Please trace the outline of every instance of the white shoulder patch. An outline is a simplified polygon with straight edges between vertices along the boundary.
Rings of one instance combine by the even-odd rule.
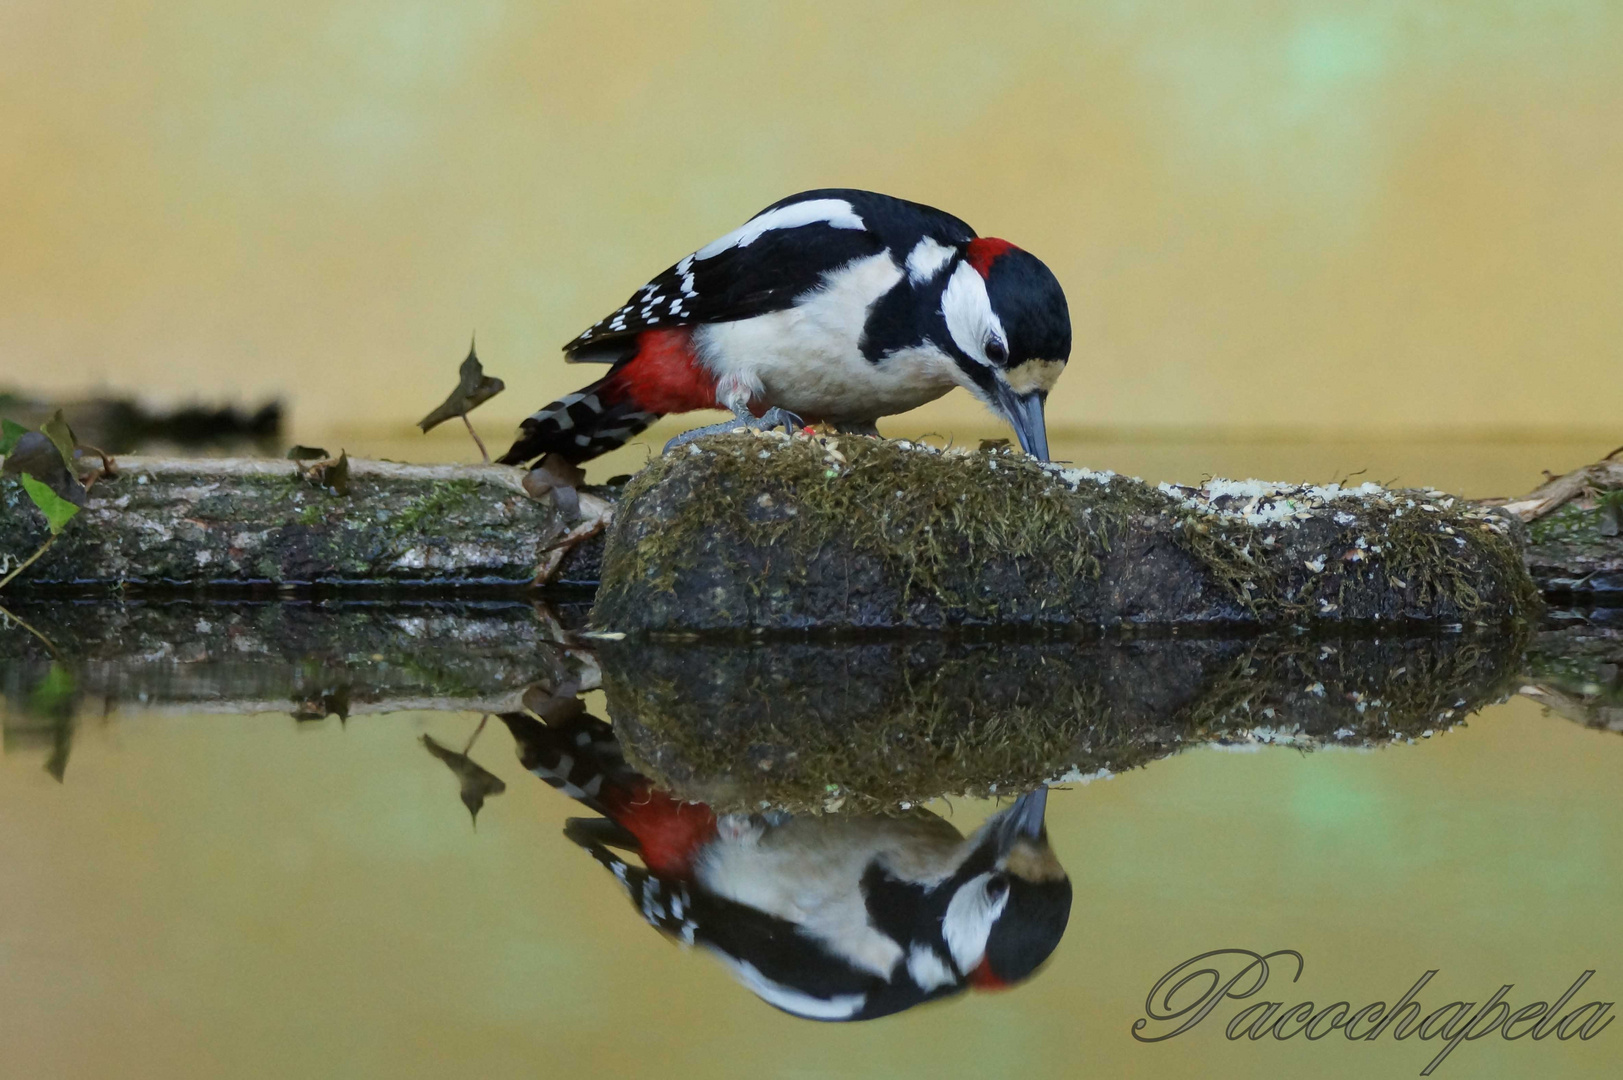
[[[957,978],[935,949],[923,944],[914,944],[908,954],[907,969],[914,982],[922,989],[928,992],[956,982]]]
[[[963,262],[958,265],[951,276],[942,297],[942,314],[955,344],[969,356],[980,363],[991,366],[985,352],[985,343],[989,334],[995,334],[1006,343],[1007,339],[1001,322],[993,312],[984,280],[970,264]]]
[[[841,199],[813,199],[777,208],[758,215],[740,227],[699,249],[694,255],[697,259],[708,259],[734,247],[746,247],[768,231],[793,228],[820,222],[835,228],[861,230],[866,226],[849,202]]]
[[[717,955],[726,963],[738,980],[758,996],[770,1004],[794,1015],[809,1019],[826,1020],[846,1020],[857,1014],[866,1002],[866,996],[861,994],[839,995],[829,998],[818,998],[793,989],[768,978],[752,965],[747,962],[718,951]]]
[[[923,284],[935,275],[954,255],[954,248],[943,245],[931,238],[925,237],[918,242],[907,256],[906,267],[910,280],[915,284]]]

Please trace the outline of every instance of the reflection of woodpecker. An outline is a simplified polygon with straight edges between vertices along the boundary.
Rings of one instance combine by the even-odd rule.
[[[965,838],[948,822],[920,809],[901,816],[715,815],[707,805],[675,801],[626,764],[610,725],[583,713],[548,724],[522,713],[502,714],[518,743],[521,760],[531,772],[603,816],[569,821],[566,832],[618,878],[647,922],[669,936],[711,950],[758,996],[786,1012],[810,1019],[848,1021],[884,1016],[971,987],[986,989],[1009,985],[1030,975],[1055,949],[1068,921],[1072,887],[1047,842],[1044,820],[1046,788],[1027,794]],[[632,851],[644,864],[636,867],[609,849]]]

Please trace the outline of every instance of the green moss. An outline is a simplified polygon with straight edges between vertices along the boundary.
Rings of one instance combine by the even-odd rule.
[[[437,482],[428,493],[407,502],[389,521],[390,530],[397,533],[415,530],[424,524],[452,510],[464,499],[475,494],[479,489],[479,483],[473,479]]]
[[[659,590],[670,591],[678,575],[692,566],[704,533],[713,530],[763,550],[790,536],[799,574],[804,575],[806,556],[831,543],[875,554],[900,575],[903,598],[922,591],[955,606],[977,606],[977,598],[954,594],[945,583],[951,570],[993,559],[1023,560],[1053,573],[1062,589],[1080,578],[1099,576],[1101,555],[1131,513],[1165,511],[1171,501],[1138,483],[1122,480],[1108,484],[1083,481],[1076,492],[1026,456],[1000,447],[976,452],[939,452],[901,442],[856,436],[787,439],[731,434],[702,439],[692,445],[706,456],[704,498],[688,498],[677,515],[639,538],[634,546],[611,545],[603,576],[605,591],[649,581]],[[686,466],[686,451],[659,458],[626,485],[621,505],[630,506]]]
[[[1259,616],[1301,617],[1311,613],[1309,597],[1323,572],[1292,588],[1290,573],[1279,560],[1264,556],[1264,532],[1240,519],[1217,515],[1190,514],[1180,519],[1175,537],[1178,544],[1200,561],[1215,582],[1243,607]]]
[[[1616,543],[1616,539],[1603,536],[1599,530],[1601,522],[1601,507],[1589,508],[1576,501],[1567,503],[1551,513],[1531,523],[1528,528],[1530,543],[1537,545],[1556,543],[1581,544],[1600,544],[1609,541]]]
[[[1398,490],[1372,497],[1334,500],[1314,512],[1320,515],[1351,515],[1354,520],[1317,546],[1322,550],[1311,560],[1280,556],[1291,547],[1290,526],[1261,528],[1232,513],[1187,514],[1180,522],[1177,542],[1202,562],[1214,580],[1249,611],[1263,618],[1297,620],[1312,616],[1327,582],[1333,583],[1336,606],[1343,606],[1353,573],[1378,573],[1412,605],[1428,609],[1450,603],[1463,617],[1472,617],[1491,605],[1525,613],[1539,609],[1540,594],[1523,566],[1520,548],[1502,525],[1490,525],[1483,512],[1472,504],[1430,492]]]

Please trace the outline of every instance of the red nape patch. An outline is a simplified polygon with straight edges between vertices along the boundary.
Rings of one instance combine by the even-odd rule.
[[[984,278],[988,276],[991,266],[998,258],[1016,245],[999,238],[985,237],[971,240],[967,246],[966,257],[971,266]]]
[[[662,415],[716,407],[716,378],[699,360],[692,347],[692,330],[685,327],[647,331],[638,334],[638,352],[614,374],[605,388],[610,404],[628,401],[641,410]]]
[[[984,960],[968,973],[968,981],[976,990],[985,991],[994,991],[1006,989],[1013,985],[999,978],[991,969],[987,961]]]
[[[661,876],[687,877],[691,872],[691,861],[697,850],[716,835],[716,816],[705,804],[680,802],[642,782],[629,789],[617,789],[605,795],[604,801],[615,822],[637,837],[642,860],[651,872]]]

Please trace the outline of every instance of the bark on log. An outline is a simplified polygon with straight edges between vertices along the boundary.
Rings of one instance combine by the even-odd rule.
[[[1318,543],[1327,569],[1315,588],[1263,558],[1260,577],[1245,561],[1245,538],[1260,532],[1243,514],[1209,512],[1258,505],[1256,498],[1232,494],[1204,499],[1222,484],[1170,495],[1111,481],[1128,510],[1157,505],[1198,526],[1194,533],[1150,527],[1128,514],[1129,534],[1103,555],[1101,571],[1119,572],[1114,593],[1070,613],[1055,582],[1032,570],[1031,558],[946,567],[935,583],[986,589],[990,595],[929,612],[933,594],[912,588],[933,575],[930,560],[955,561],[936,533],[915,532],[923,562],[877,566],[859,550],[822,552],[807,569],[825,588],[813,596],[799,580],[796,549],[811,533],[804,526],[782,538],[765,506],[739,506],[747,488],[707,488],[701,461],[659,461],[638,482],[641,522],[627,523],[621,541],[655,538],[669,565],[654,578],[681,572],[682,589],[645,597],[611,582],[603,625],[616,629],[1004,623],[1087,622],[1090,615],[1149,621],[1165,610],[1174,620],[1264,622],[1274,615],[1333,620],[1377,616],[1462,621],[1494,613],[1491,601],[1454,614],[1446,604],[1372,597],[1370,574],[1382,561],[1366,549],[1333,550],[1346,531],[1333,520],[1359,497],[1323,505],[1292,532],[1298,549]],[[576,521],[559,512],[550,498],[525,499],[517,470],[486,466],[417,466],[351,461],[351,496],[340,499],[297,479],[293,463],[268,459],[125,460],[120,477],[98,481],[85,510],[55,545],[0,596],[206,588],[493,586],[508,596],[526,590],[551,547]],[[1510,530],[1536,585],[1559,606],[1623,596],[1623,536],[1611,535],[1597,497],[1623,486],[1623,465],[1605,462],[1560,477],[1523,499],[1486,501],[1529,522],[1528,531]],[[38,546],[48,533],[16,482],[0,481],[0,576]],[[723,525],[782,542],[722,574],[702,565],[726,555]],[[572,548],[555,580],[591,584],[598,580],[604,543],[600,535]],[[872,592],[877,583],[894,590],[898,568],[915,610],[893,619]],[[1081,543],[1058,557],[1101,558],[1086,548],[1125,524],[1117,519],[1068,533]],[[762,488],[787,516],[804,483]],[[588,516],[610,509],[617,492],[596,488],[581,500]],[[804,607],[826,603],[823,613],[785,611],[783,590],[798,590]],[[875,580],[853,576],[853,607],[843,594],[847,570],[864,568]],[[854,514],[882,518],[887,500],[881,496]],[[714,515],[716,532],[699,535],[695,513]],[[1468,508],[1434,492],[1432,505],[1449,512]],[[818,457],[813,481],[822,482],[830,461]],[[677,482],[650,493],[654,473]],[[1029,514],[1030,504],[1011,504],[1013,515]],[[739,592],[698,595],[701,586]],[[1002,537],[1025,543],[1015,528]],[[1196,507],[1170,506],[1192,496]]]
[[[624,489],[608,539],[594,625],[617,632],[745,632],[972,626],[1092,626],[1136,623],[1255,626],[1322,621],[1423,622],[1438,625],[1505,622],[1537,610],[1537,594],[1521,563],[1521,525],[1514,517],[1432,491],[1211,482],[1199,488],[1154,487],[1112,474],[1042,465],[1009,450],[943,452],[901,441],[755,433],[709,437],[655,461]]]
[[[532,581],[550,546],[574,525],[549,499],[533,500],[524,493],[521,471],[500,466],[414,465],[351,459],[348,496],[336,496],[301,479],[293,462],[264,459],[145,459],[121,458],[118,475],[95,482],[87,505],[50,550],[5,593],[66,586],[377,585],[526,585]],[[0,553],[14,562],[38,547],[48,535],[42,516],[32,508],[18,483],[0,485]],[[582,496],[588,511],[606,505],[594,496]]]

